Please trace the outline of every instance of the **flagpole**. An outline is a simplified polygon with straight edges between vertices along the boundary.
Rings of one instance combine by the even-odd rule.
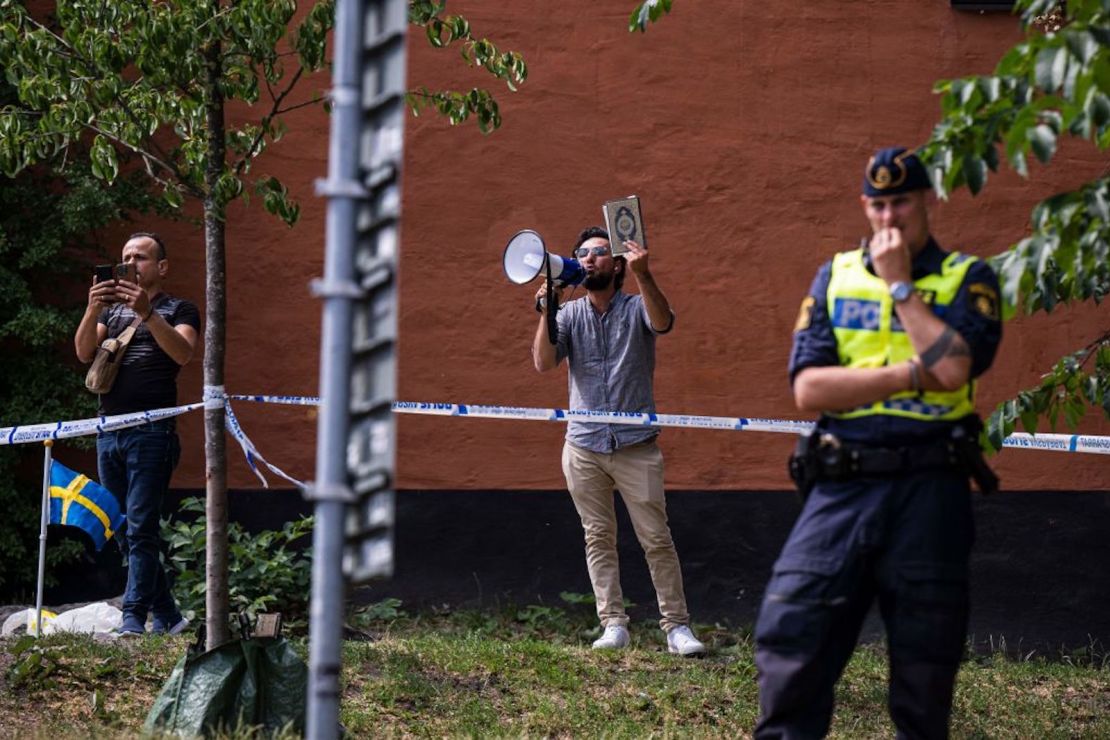
[[[50,472],[53,440],[48,439],[43,441],[44,447],[44,467],[42,491],[42,501],[40,522],[39,551],[36,598],[36,610],[35,633],[36,637],[42,637],[42,617],[47,535],[50,502],[49,498]]]

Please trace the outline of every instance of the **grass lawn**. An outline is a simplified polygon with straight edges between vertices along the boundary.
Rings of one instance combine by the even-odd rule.
[[[750,637],[743,631],[700,625],[697,632],[712,647],[707,658],[691,660],[668,655],[660,630],[646,623],[634,625],[632,650],[603,652],[590,651],[590,619],[556,608],[533,606],[500,613],[459,612],[409,616],[391,609],[387,618],[364,614],[351,620],[373,638],[344,644],[342,721],[353,737],[478,735],[485,736],[631,737],[747,736],[757,719],[757,693]],[[0,737],[136,737],[157,692],[190,641],[185,637],[157,637],[105,643],[78,636],[52,636],[16,654],[17,641],[0,642]],[[969,658],[960,673],[952,725],[953,736],[991,738],[1110,737],[1110,660],[1089,650],[1082,656],[1027,657],[1017,661],[998,654]],[[839,684],[833,738],[893,737],[885,706],[886,662],[881,646],[860,647]],[[304,656],[303,640],[294,643]]]

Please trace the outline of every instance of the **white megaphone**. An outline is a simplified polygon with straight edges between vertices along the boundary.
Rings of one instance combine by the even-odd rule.
[[[586,272],[578,261],[548,253],[543,240],[535,230],[526,229],[519,232],[510,239],[503,253],[503,266],[507,277],[515,284],[526,284],[545,272],[545,267],[549,267],[551,278],[556,284],[572,286],[580,284],[587,277]]]

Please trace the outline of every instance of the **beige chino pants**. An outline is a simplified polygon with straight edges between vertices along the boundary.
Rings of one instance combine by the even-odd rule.
[[[660,626],[665,630],[690,623],[679,562],[669,529],[665,505],[663,457],[658,445],[653,441],[620,449],[610,454],[595,453],[566,442],[563,449],[562,466],[568,488],[584,529],[587,566],[596,600],[598,616],[603,626],[628,624],[619,577],[614,489],[619,490],[629,514],[637,538],[644,551],[657,598],[661,617]]]

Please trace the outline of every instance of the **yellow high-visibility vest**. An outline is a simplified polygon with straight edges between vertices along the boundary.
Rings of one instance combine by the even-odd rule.
[[[862,249],[837,254],[834,258],[827,290],[828,313],[837,343],[840,365],[853,368],[875,368],[907,361],[916,354],[894,311],[894,305],[887,283],[866,268]],[[881,414],[928,421],[949,421],[959,419],[974,412],[974,382],[970,381],[955,391],[900,392],[870,405],[828,415],[837,418],[855,418]],[[940,274],[930,274],[913,282],[916,291],[942,320],[953,301],[970,267],[977,261],[975,257],[954,252],[945,257]]]

